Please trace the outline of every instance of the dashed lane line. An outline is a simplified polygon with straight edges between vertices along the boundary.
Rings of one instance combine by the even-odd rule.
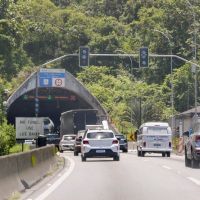
[[[168,170],[171,170],[172,168],[168,166],[164,165],[162,165],[162,167]]]
[[[200,180],[196,179],[192,177],[187,177],[187,179],[191,181],[197,185],[200,186]]]

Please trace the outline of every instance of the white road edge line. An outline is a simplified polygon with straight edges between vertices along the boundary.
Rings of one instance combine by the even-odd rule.
[[[199,185],[200,187],[200,180],[196,179],[192,177],[187,177],[187,179],[188,179],[197,185]]]
[[[168,166],[164,165],[162,167],[166,169],[171,170],[172,168]]]
[[[38,197],[37,196],[36,200],[44,200],[59,186],[72,172],[74,168],[75,164],[75,163],[72,159],[68,157],[67,159],[69,160],[71,164],[70,165],[69,169],[56,181],[46,190]]]

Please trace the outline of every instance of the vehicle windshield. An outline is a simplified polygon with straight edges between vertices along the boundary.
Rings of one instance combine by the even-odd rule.
[[[94,139],[98,139],[113,138],[114,136],[115,135],[111,132],[91,132],[87,134],[87,138]]]
[[[64,136],[63,140],[75,140],[75,136]]]
[[[195,124],[193,130],[194,128],[194,132],[200,132],[200,123],[197,123]]]
[[[59,135],[55,134],[47,134],[47,138],[59,138]]]
[[[165,127],[148,127],[147,129],[147,133],[150,134],[168,134],[167,128]]]
[[[125,139],[124,135],[115,135],[116,137],[121,139]]]

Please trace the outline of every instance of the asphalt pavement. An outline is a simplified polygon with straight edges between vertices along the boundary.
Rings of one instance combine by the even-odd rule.
[[[135,149],[130,149],[128,153],[121,153],[120,161],[113,161],[111,158],[87,159],[87,162],[81,162],[81,156],[77,157],[73,156],[73,152],[66,152],[62,154],[66,160],[67,165],[65,167],[61,172],[49,180],[34,187],[29,191],[29,195],[23,195],[23,199],[30,200],[92,200],[145,200],[149,199],[156,200],[199,200],[200,196],[200,169],[196,169],[186,168],[184,164],[184,157],[182,156],[173,155],[169,158],[167,157],[163,157],[159,154],[148,154],[144,157],[137,157]]]

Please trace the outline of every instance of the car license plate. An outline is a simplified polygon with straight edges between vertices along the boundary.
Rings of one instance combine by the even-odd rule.
[[[154,146],[157,147],[161,146],[161,144],[155,143]]]
[[[96,150],[96,153],[105,153],[105,150]]]

